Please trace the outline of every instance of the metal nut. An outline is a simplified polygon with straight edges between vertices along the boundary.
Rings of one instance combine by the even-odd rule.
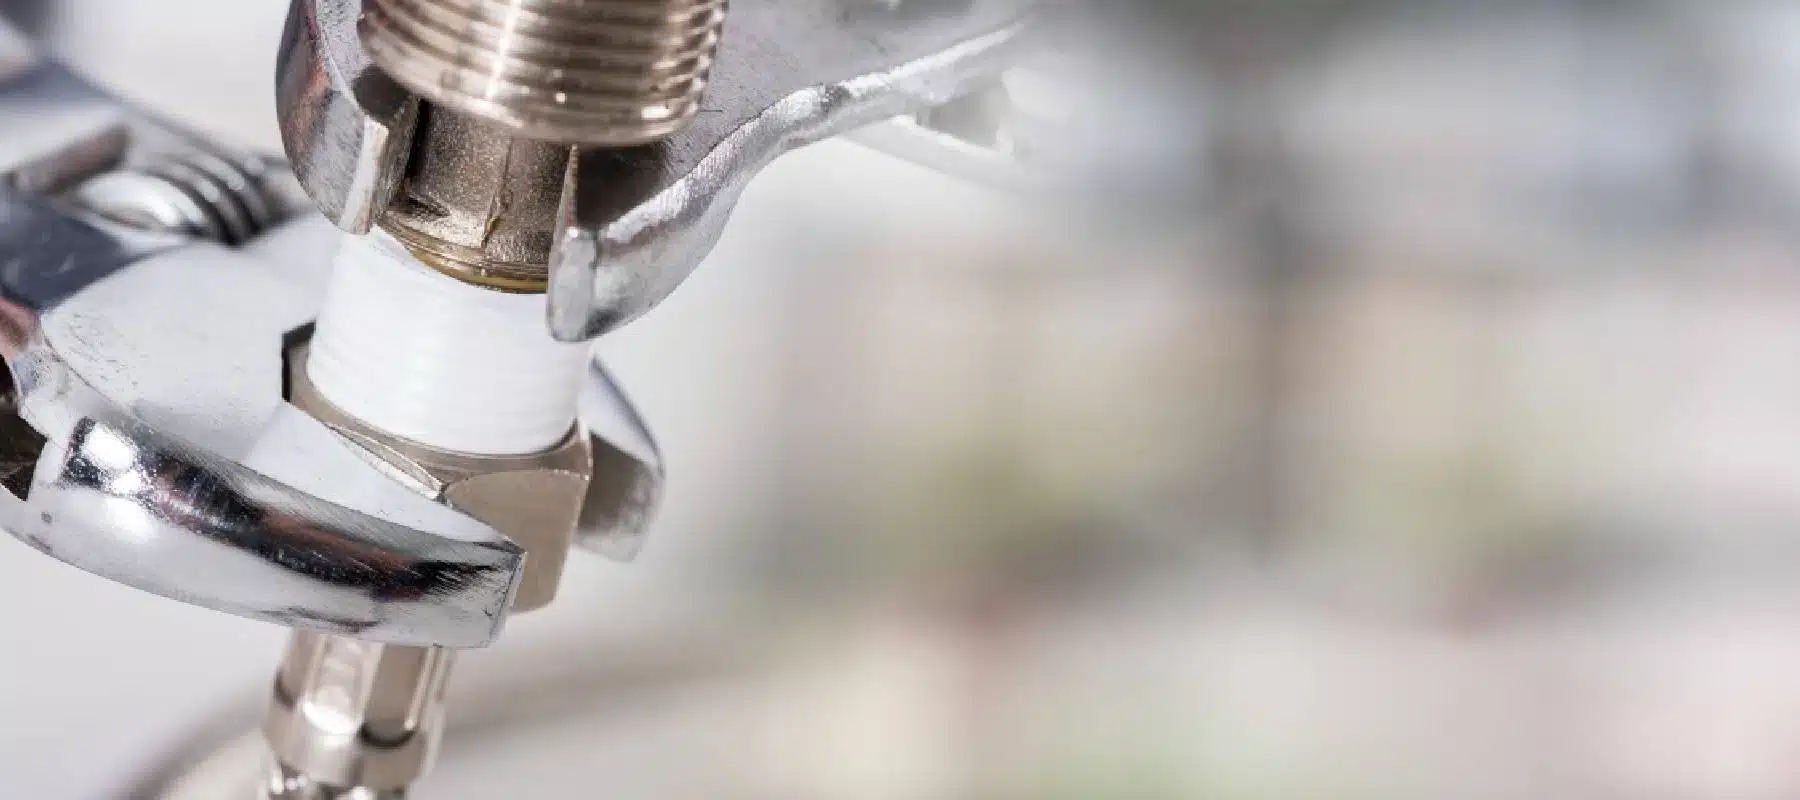
[[[409,246],[425,263],[458,279],[507,291],[542,292],[546,286],[548,258],[573,150],[567,145],[517,138],[480,120],[436,107],[421,108],[414,135],[417,144],[408,162],[399,189],[377,224]]]
[[[305,373],[305,344],[289,352],[290,401],[328,426],[390,476],[490,526],[519,545],[527,554],[523,576],[510,610],[515,613],[541,608],[554,598],[583,511],[594,462],[589,438],[574,431],[560,446],[538,454],[501,457],[468,455],[435,449],[376,430],[336,408],[316,391]]]

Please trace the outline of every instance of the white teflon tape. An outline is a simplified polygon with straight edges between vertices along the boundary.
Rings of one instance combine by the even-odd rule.
[[[545,329],[546,296],[506,293],[475,287],[429,269],[389,236],[378,231],[366,236],[344,236],[312,340],[307,369],[316,390],[340,409],[377,428],[429,446],[478,455],[528,454],[554,446],[566,435],[576,416],[577,390],[588,346],[556,342]]]

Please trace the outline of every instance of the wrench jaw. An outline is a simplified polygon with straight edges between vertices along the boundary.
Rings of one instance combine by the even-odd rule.
[[[83,286],[65,273],[0,273],[0,295],[50,298],[42,310],[0,299],[0,345],[11,379],[0,422],[0,526],[29,545],[79,568],[174,599],[285,626],[393,644],[463,648],[485,646],[498,636],[528,570],[522,546],[470,514],[480,508],[469,499],[452,508],[333,427],[288,401],[285,353],[315,316],[323,280],[217,246],[195,242],[122,265],[98,262]],[[580,390],[579,458],[542,467],[570,483],[573,526],[562,538],[623,560],[636,552],[661,493],[662,465],[657,445],[627,397],[597,359],[590,358]],[[442,467],[446,491],[478,470],[454,458]],[[538,469],[528,458],[504,471]]]
[[[223,464],[214,456],[159,437],[137,424],[111,425],[83,418],[66,441],[49,442],[32,487],[7,515],[18,522],[8,528],[41,551],[96,574],[175,599],[285,626],[398,643],[428,642],[455,647],[482,646],[496,637],[521,567],[522,553],[508,541],[457,542],[390,525],[344,509],[284,508],[280,498],[293,490]],[[320,517],[336,517],[329,528]]]
[[[346,233],[367,234],[392,199],[403,176],[418,115],[418,101],[373,64],[361,48],[356,35],[356,4],[326,0],[293,0],[277,53],[276,98],[280,135],[296,178],[319,212]]]
[[[975,0],[936,4],[844,3],[839,0],[787,0],[737,5],[725,23],[702,105],[691,123],[658,142],[633,147],[581,148],[564,176],[548,259],[549,327],[555,338],[571,342],[594,339],[637,318],[667,297],[710,252],[745,186],[766,165],[790,150],[890,118],[920,112],[991,84],[1036,41],[1040,14],[1029,0]],[[348,233],[365,233],[381,219],[404,179],[419,113],[418,100],[376,69],[356,36],[356,15],[329,0],[294,0],[278,60],[277,100],[285,149],[302,186],[328,218]]]
[[[1034,4],[1012,0],[973,0],[936,9],[884,8],[885,4],[846,5],[836,0],[800,0],[796,2],[747,4],[735,9],[726,30],[704,110],[689,127],[653,146],[601,152],[582,151],[571,170],[550,262],[550,330],[564,342],[597,338],[634,320],[667,298],[710,253],[745,187],[768,164],[789,151],[875,123],[941,105],[990,84],[1033,43],[1039,23]],[[806,48],[789,47],[797,31],[805,31]]]
[[[525,550],[577,544],[624,561],[636,555],[663,489],[663,459],[639,414],[598,360],[588,360],[568,450],[518,456],[505,470],[470,467],[461,456],[371,430],[296,399],[291,361],[324,304],[330,260],[251,250],[314,221],[319,236],[389,227],[398,197],[434,171],[413,140],[434,138],[430,108],[375,66],[361,48],[354,0],[293,0],[277,61],[276,98],[289,170],[151,172],[95,188],[92,178],[119,165],[135,170],[171,153],[226,158],[215,144],[143,115],[34,55],[15,70],[0,36],[0,114],[53,107],[75,128],[54,137],[80,146],[46,148],[0,125],[0,350],[13,381],[0,402],[0,527],[35,548],[80,568],[166,597],[296,629],[263,731],[278,764],[267,790],[272,796],[317,797],[320,789],[398,793],[428,767],[442,721],[441,693],[454,651],[494,642],[509,614],[548,601],[560,571]],[[532,253],[551,337],[586,342],[633,320],[667,297],[711,250],[745,185],[780,153],[887,118],[918,112],[992,83],[1034,29],[1029,3],[1018,0],[846,4],[836,0],[745,4],[724,28],[707,93],[691,124],[650,145],[570,148],[566,168],[531,171],[531,222],[550,232],[547,251]],[[238,251],[198,240],[242,191],[268,192],[268,209]],[[519,482],[546,489],[530,475],[556,476],[554,537],[511,536],[522,520],[544,519]],[[147,187],[209,194],[182,215],[151,215]],[[281,223],[309,204],[325,216]],[[167,222],[162,230],[130,229],[142,219]]]
[[[305,302],[295,302],[299,284],[274,279],[265,266],[222,248],[196,243],[126,265],[39,312],[6,304],[15,337],[7,346],[11,386],[5,457],[9,472],[0,501],[0,523],[22,542],[80,568],[166,597],[286,626],[401,644],[478,647],[498,636],[524,568],[524,551],[492,528],[415,493],[362,460],[330,430],[282,399],[282,328],[305,324]]]

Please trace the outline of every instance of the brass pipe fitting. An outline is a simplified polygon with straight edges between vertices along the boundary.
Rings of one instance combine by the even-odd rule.
[[[358,32],[371,59],[405,88],[431,103],[488,121],[511,135],[547,141],[618,147],[654,142],[682,128],[697,112],[725,18],[726,0],[367,0]]]

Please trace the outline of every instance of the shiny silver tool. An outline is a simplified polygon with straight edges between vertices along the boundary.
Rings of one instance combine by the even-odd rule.
[[[0,435],[0,526],[38,550],[91,572],[174,599],[294,628],[263,729],[275,763],[263,791],[272,797],[399,797],[429,766],[443,718],[441,694],[455,650],[491,644],[508,615],[550,602],[571,542],[622,559],[635,554],[660,491],[663,465],[637,413],[597,360],[580,373],[578,423],[559,443],[529,453],[477,455],[429,446],[345,412],[316,387],[306,363],[331,279],[331,252],[343,234],[389,236],[428,269],[486,291],[543,295],[548,338],[582,343],[632,320],[666,297],[707,254],[746,182],[781,152],[881,120],[921,112],[992,85],[1027,40],[1031,9],[1009,0],[768,0],[727,6],[718,0],[293,0],[279,55],[276,89],[287,162],[244,156],[111,98],[0,31],[0,356],[8,365]]]

